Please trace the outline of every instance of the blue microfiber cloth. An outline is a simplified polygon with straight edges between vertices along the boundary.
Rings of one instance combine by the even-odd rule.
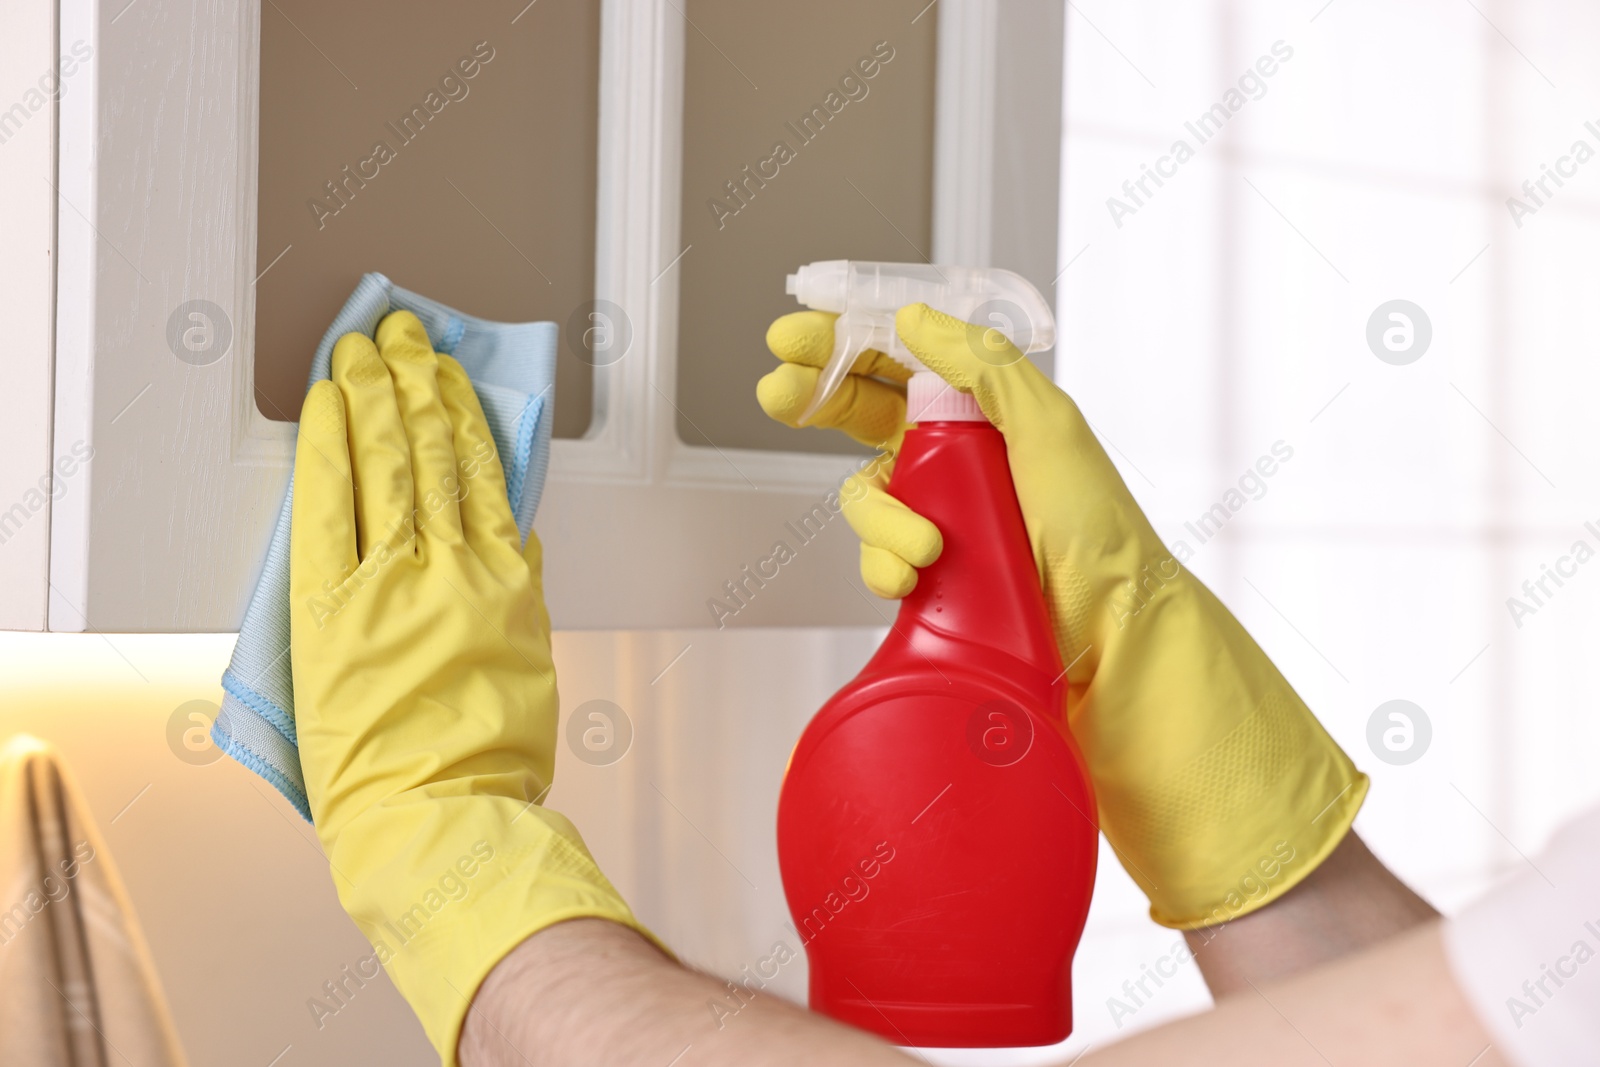
[[[555,376],[558,331],[555,323],[498,323],[475,318],[398,287],[382,274],[366,274],[326,332],[316,352],[308,384],[329,378],[332,348],[340,337],[353,331],[373,336],[380,320],[393,310],[410,310],[422,321],[436,351],[453,355],[470,375],[487,418],[506,473],[509,501],[524,540],[531,529],[544,482],[550,451],[550,412]],[[243,621],[230,664],[223,676],[224,697],[210,736],[221,750],[276,787],[307,820],[311,820],[297,748],[290,650],[289,562],[292,481],[274,528],[263,569]]]

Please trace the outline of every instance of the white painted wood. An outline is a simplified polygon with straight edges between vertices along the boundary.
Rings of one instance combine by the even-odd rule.
[[[1000,267],[1021,273],[1052,301],[1057,273],[1065,0],[944,0],[939,4],[938,71],[935,138],[934,261]],[[1053,367],[1053,351],[1030,357],[1049,373]]]
[[[58,456],[76,440],[91,441],[96,458],[81,493],[69,494],[58,505],[52,531],[51,630],[226,630],[236,626],[253,583],[289,472],[293,427],[264,419],[251,395],[254,234],[256,4],[201,3],[186,7],[101,5],[92,0],[63,0],[62,36],[91,40],[97,58],[89,91],[68,94],[61,101],[59,290],[55,445]],[[167,343],[168,320],[180,305],[200,298],[220,306],[233,339],[225,355],[204,367],[179,360]]]
[[[870,623],[879,621],[878,611],[841,580],[854,572],[855,545],[836,515],[825,534],[805,546],[783,529],[825,497],[849,469],[848,458],[689,447],[675,433],[675,410],[679,233],[684,18],[665,0],[619,0],[603,7],[596,296],[614,302],[632,321],[634,349],[612,366],[597,369],[595,427],[585,439],[554,442],[551,473],[537,526],[546,543],[546,590],[554,623],[565,629],[710,625],[720,620],[707,604],[715,597],[737,614],[720,618],[729,625]],[[764,586],[747,581],[747,604],[724,595],[724,584],[769,555],[782,537],[799,555]]]
[[[640,352],[596,373],[596,429],[581,442],[557,441],[540,526],[551,560],[603,559],[599,566],[573,567],[545,578],[553,618],[563,627],[607,628],[619,602],[631,604],[627,626],[706,625],[718,617],[707,602],[716,597],[739,612],[727,625],[880,625],[891,612],[845,580],[855,574],[856,541],[835,514],[815,541],[802,542],[791,531],[836,488],[851,461],[842,457],[690,446],[676,436],[671,397],[676,380],[677,300],[678,219],[684,22],[676,8],[659,0],[633,0],[606,6],[602,57],[600,226],[597,291],[629,312]],[[945,2],[961,23],[953,31],[942,20],[937,93],[935,259],[1009,266],[1022,271],[1047,293],[1054,274],[1059,163],[1062,0],[1023,0],[1014,9],[991,0]],[[745,567],[769,556],[780,539],[799,555],[766,587],[745,581],[749,606],[722,593]],[[1002,225],[1003,244],[991,239],[993,204],[998,195],[1022,198],[1013,211],[1039,219],[1036,227]],[[1045,43],[1011,66],[997,59],[999,44],[1038,34],[1043,26]],[[996,136],[1006,138],[1005,158],[1039,168],[1020,179],[996,179]],[[631,484],[627,493],[600,493],[592,484],[601,477]],[[995,97],[1000,96],[1012,113],[995,134]],[[960,35],[977,33],[987,43],[982,49],[964,48]],[[662,175],[654,184],[625,180],[641,171]]]
[[[100,50],[99,82],[62,113],[62,216],[83,210],[62,232],[55,442],[58,451],[81,437],[97,449],[95,474],[59,513],[53,532],[51,629],[226,630],[238,625],[287,479],[293,427],[263,419],[252,401],[258,0],[232,5],[201,2],[182,20],[158,7],[104,8],[93,0],[63,0],[62,18]],[[886,610],[852,586],[857,545],[828,499],[852,462],[844,457],[717,449],[683,444],[675,433],[677,273],[684,17],[671,0],[608,0],[603,6],[596,292],[629,316],[633,350],[596,373],[594,427],[582,441],[557,441],[538,527],[546,543],[546,585],[553,621],[560,628],[882,624]],[[231,349],[216,363],[196,368],[176,358],[166,342],[167,318],[193,298],[214,301],[232,327]],[[958,200],[940,215],[939,227],[974,227],[965,214],[989,212],[986,195]],[[781,540],[797,557],[765,579],[747,577]],[[969,115],[953,129],[962,137],[989,136]],[[989,153],[956,151],[947,135],[940,163]]]
[[[939,17],[934,150],[935,156],[933,261],[991,267],[991,217],[996,53],[1001,0],[943,0],[936,8]]]
[[[0,621],[0,629],[39,630],[45,628],[51,495],[76,489],[73,476],[52,482],[50,440],[52,309],[54,286],[54,224],[55,96],[59,83],[54,5],[46,0],[19,0],[6,11],[5,32],[0,35],[0,179],[0,306],[7,326],[6,417],[0,420]],[[67,91],[82,92],[83,71],[75,69]]]

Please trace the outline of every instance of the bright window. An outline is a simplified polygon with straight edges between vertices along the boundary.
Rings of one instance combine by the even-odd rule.
[[[1082,404],[1162,535],[1231,606],[1375,784],[1357,828],[1388,864],[1446,911],[1533,854],[1559,822],[1600,796],[1591,764],[1600,742],[1588,661],[1600,596],[1600,522],[1592,409],[1600,374],[1592,304],[1600,285],[1600,114],[1593,51],[1600,10],[1561,0],[1517,4],[1317,0],[1308,4],[1075,4],[1069,12],[1062,231],[1058,378]],[[1432,726],[1430,747],[1414,763],[1390,764],[1369,743],[1369,720],[1391,700],[1415,703]],[[1377,748],[1414,746],[1422,741],[1415,714],[1389,707],[1379,717]],[[1118,1033],[1101,1003],[1153,956],[1129,954],[1076,1036]],[[1172,994],[1137,1024],[1185,1006]]]

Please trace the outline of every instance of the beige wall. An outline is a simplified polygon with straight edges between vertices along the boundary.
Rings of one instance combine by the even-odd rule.
[[[198,767],[177,759],[167,744],[167,723],[176,707],[192,699],[216,700],[232,637],[4,635],[0,635],[0,740],[26,730],[57,745],[79,783],[134,903],[192,1067],[266,1064],[291,1044],[281,1066],[367,1063],[422,1067],[432,1062],[421,1028],[385,978],[371,984],[319,1030],[306,1003],[326,980],[372,951],[339,907],[325,859],[311,829],[272,789],[226,758]]]
[[[279,1067],[437,1064],[421,1028],[385,976],[370,983],[319,1028],[307,1002],[328,981],[372,951],[338,904],[325,858],[312,830],[268,785],[225,757],[198,767],[177,758],[167,736],[175,710],[188,701],[220,699],[218,680],[231,650],[232,635],[0,635],[0,740],[27,731],[57,744],[81,785],[138,914],[193,1067],[265,1066],[290,1045]],[[863,664],[878,640],[875,630],[732,630],[556,634],[564,721],[591,699],[612,701],[633,722],[632,746],[612,765],[575,760],[562,732],[550,805],[573,818],[599,862],[641,917],[688,961],[729,976],[769,954],[775,940],[791,937],[777,869],[774,828],[777,793],[790,750],[808,717]],[[806,966],[798,961],[785,966],[773,991],[803,1001]]]
[[[187,700],[215,699],[231,636],[0,634],[0,741],[23,729],[55,742],[71,765],[130,892],[193,1067],[264,1067],[291,1045],[276,1067],[421,1067],[437,1063],[417,1022],[384,976],[367,986],[319,1029],[306,1003],[325,982],[372,951],[338,905],[328,868],[311,830],[271,788],[225,757],[197,767],[177,759],[166,738],[173,711]],[[730,977],[770,955],[779,939],[796,949],[778,873],[774,827],[778,791],[792,746],[812,714],[863,665],[881,639],[881,630],[813,628],[557,633],[554,648],[562,695],[562,730],[551,806],[572,818],[607,874],[645,922],[691,964]],[[1073,972],[1079,1035],[1066,1047],[1026,1055],[1015,1050],[986,1059],[971,1051],[931,1062],[1024,1065],[1069,1062],[1086,1041],[1098,1044],[1208,1002],[1192,963],[1131,1025],[1108,1017],[1105,1006],[1129,975],[1170,950],[1174,935],[1149,921],[1146,901],[1106,848],[1101,854],[1095,901]],[[614,702],[632,722],[634,738],[626,753],[610,766],[581,762],[565,739],[574,712],[593,699]],[[768,991],[804,1003],[808,973],[802,956],[781,967]]]
[[[516,9],[483,0],[401,0],[383,5],[318,3],[314,0],[277,0],[262,7],[258,270],[268,271],[257,283],[256,375],[259,408],[271,418],[296,420],[315,345],[363,272],[380,270],[397,283],[484,318],[517,321],[548,319],[563,324],[593,295],[599,24],[599,0],[540,0],[512,24]],[[564,346],[558,365],[555,429],[563,436],[580,436],[591,419],[591,368]],[[358,177],[380,139],[395,152],[361,188],[350,182],[345,207],[327,195],[325,182],[342,180],[347,164]],[[432,91],[445,103],[408,144],[390,128]],[[482,41],[490,58],[474,75],[440,89],[441,79]],[[306,203],[318,197],[339,213],[319,219]]]

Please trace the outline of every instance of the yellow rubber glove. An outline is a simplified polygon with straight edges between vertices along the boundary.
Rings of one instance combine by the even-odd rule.
[[[523,552],[490,431],[466,373],[451,357],[434,355],[423,325],[407,311],[384,318],[376,338],[346,334],[332,353],[332,381],[316,383],[305,400],[297,443],[291,546],[291,643],[299,744],[310,806],[343,905],[365,934],[446,1064],[456,1064],[456,1044],[471,998],[494,965],[529,935],[568,918],[601,917],[642,930],[566,818],[539,805],[552,784],[558,708],[536,535]]]
[[[916,568],[930,565],[942,552],[942,538],[937,528],[884,491],[905,431],[905,385],[911,373],[878,351],[864,351],[833,397],[818,411],[809,426],[835,428],[878,452],[847,479],[840,492],[842,513],[861,539],[861,573],[866,586],[879,597],[898,599],[910,593],[917,583]],[[757,399],[769,416],[795,428],[832,353],[834,313],[802,311],[776,319],[766,335],[770,350],[784,362],[758,382]]]
[[[1224,922],[1275,901],[1317,867],[1345,836],[1365,796],[1368,784],[1256,643],[1208,589],[1177,562],[1154,531],[1072,400],[1000,335],[915,304],[899,311],[896,330],[911,352],[955,387],[972,393],[1006,440],[1009,464],[1070,683],[1068,722],[1091,770],[1103,829],[1126,869],[1150,899],[1152,918],[1169,927],[1188,929]],[[832,349],[832,317],[800,312],[777,320],[768,332],[769,347],[786,363],[762,381],[757,395],[770,415],[791,425],[810,397],[818,367]],[[882,595],[903,595],[915,582],[904,573],[931,560],[898,552],[902,544],[926,544],[925,521],[900,506],[878,506],[851,521],[863,543],[863,578]],[[865,426],[898,443],[905,406],[887,387],[858,380],[825,409],[829,423],[853,432]],[[858,371],[870,374],[874,364],[864,356]]]

